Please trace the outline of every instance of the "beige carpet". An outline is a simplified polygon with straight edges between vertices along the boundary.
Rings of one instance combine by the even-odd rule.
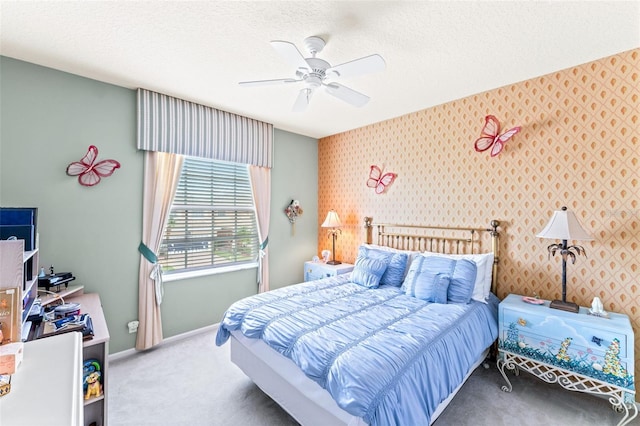
[[[159,348],[110,362],[108,389],[108,413],[110,426],[136,425],[198,426],[215,425],[254,426],[298,425],[293,419],[258,388],[229,360],[229,343],[217,348],[214,343],[215,332],[208,332],[163,345]],[[605,400],[589,395],[566,391],[556,385],[550,385],[525,373],[517,377],[511,376],[514,392],[506,393],[499,389],[505,382],[492,363],[489,369],[478,368],[434,425],[438,426],[471,425],[477,426],[522,425],[526,426],[551,425],[587,425],[591,426],[616,425],[623,416],[612,410]],[[640,425],[637,418],[632,425]]]

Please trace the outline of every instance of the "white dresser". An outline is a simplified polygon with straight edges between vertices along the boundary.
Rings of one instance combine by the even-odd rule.
[[[38,426],[49,425],[82,426],[84,421],[82,391],[82,335],[78,332],[71,332],[54,336],[25,343],[23,360],[17,371],[12,376],[10,393],[0,398],[0,426]]]

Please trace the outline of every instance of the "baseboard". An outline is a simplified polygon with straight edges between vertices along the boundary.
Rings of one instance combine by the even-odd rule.
[[[166,344],[174,343],[181,340],[200,334],[217,330],[219,323],[207,326],[169,337],[163,340],[160,344],[153,347],[156,348]],[[126,349],[126,350],[115,353],[109,355],[109,362],[115,361],[132,356],[136,355],[140,351],[134,348]]]

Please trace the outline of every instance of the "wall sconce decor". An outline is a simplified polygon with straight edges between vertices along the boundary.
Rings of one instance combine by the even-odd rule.
[[[321,227],[328,228],[328,236],[332,236],[333,241],[332,256],[332,260],[326,263],[332,265],[337,265],[342,263],[339,261],[335,260],[335,244],[337,233],[341,233],[340,226],[341,228],[341,223],[336,211],[330,210],[327,215],[326,220],[322,223]]]
[[[295,235],[295,223],[298,217],[303,215],[303,210],[298,200],[291,200],[289,204],[284,211],[289,221],[292,226],[292,235]]]
[[[566,266],[567,258],[571,258],[572,264],[575,264],[576,256],[582,254],[586,256],[586,251],[582,246],[574,245],[568,246],[567,240],[579,240],[592,241],[593,239],[581,226],[573,212],[568,211],[566,207],[562,207],[561,211],[555,211],[547,225],[536,237],[551,239],[562,240],[561,243],[552,244],[547,247],[549,256],[555,256],[556,251],[560,251],[562,258],[562,300],[555,300],[551,302],[550,307],[556,309],[577,313],[579,309],[578,305],[574,303],[566,301]]]

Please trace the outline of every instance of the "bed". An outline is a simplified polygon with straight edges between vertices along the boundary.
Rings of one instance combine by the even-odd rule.
[[[359,247],[354,269],[351,273],[284,287],[237,301],[225,312],[216,336],[217,346],[230,340],[231,360],[267,394],[302,425],[426,425],[434,422],[474,370],[484,361],[497,337],[498,328],[497,311],[498,221],[492,221],[489,228],[470,228],[383,224],[374,224],[371,218],[365,218],[366,242]]]

